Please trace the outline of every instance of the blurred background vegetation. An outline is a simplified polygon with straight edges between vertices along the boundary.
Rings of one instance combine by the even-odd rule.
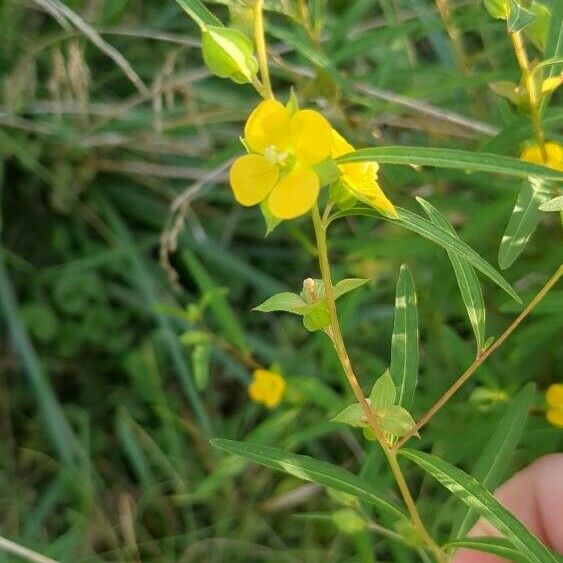
[[[286,222],[267,238],[260,212],[235,205],[225,179],[230,160],[240,152],[241,123],[258,100],[253,89],[209,76],[201,58],[198,31],[173,0],[1,0],[0,5],[0,183],[1,210],[0,291],[0,535],[60,561],[375,562],[366,546],[375,542],[378,561],[412,561],[409,551],[370,530],[347,530],[337,516],[348,500],[324,494],[319,488],[218,453],[207,443],[210,436],[254,440],[327,459],[390,488],[392,481],[377,450],[357,433],[327,421],[350,397],[327,339],[306,332],[298,318],[249,312],[274,291],[299,289],[304,277],[318,277],[309,221]],[[310,1],[310,11],[323,33],[320,48],[311,43],[301,26],[298,2],[273,0],[267,4],[274,81],[281,94],[293,86],[301,103],[319,107],[358,146],[405,144],[480,150],[515,155],[532,135],[527,119],[489,89],[489,82],[518,79],[519,73],[502,23],[491,19],[479,0],[455,0],[450,22],[462,35],[454,45],[432,0]],[[343,328],[366,390],[389,364],[395,281],[402,262],[411,267],[418,290],[422,364],[413,414],[420,415],[473,359],[474,344],[448,258],[439,248],[391,223],[355,218],[339,223],[331,234],[337,277],[368,276],[372,283],[341,301]],[[534,380],[540,391],[511,470],[562,446],[562,433],[545,422],[542,391],[561,376],[563,349],[555,345],[563,324],[563,291],[556,288],[425,432],[419,445],[468,470],[512,395],[526,382]],[[492,175],[384,166],[380,181],[393,202],[416,210],[415,195],[423,195],[449,217],[465,241],[493,263],[518,190],[514,180]],[[523,255],[505,274],[527,303],[561,260],[561,235],[557,214],[547,214]],[[272,412],[250,402],[246,390],[254,360],[265,366],[277,363],[290,383],[286,401]],[[408,476],[422,499],[421,510],[437,533],[445,533],[444,516],[456,506],[440,489],[411,468]],[[485,280],[489,335],[498,335],[522,308]],[[209,6],[224,21],[248,27],[248,1],[223,1]],[[563,111],[556,98],[544,115],[548,137],[561,141]],[[0,561],[17,560],[0,552]]]

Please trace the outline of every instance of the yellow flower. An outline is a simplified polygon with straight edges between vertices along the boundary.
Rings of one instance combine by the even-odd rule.
[[[546,393],[546,400],[548,407],[546,415],[548,421],[554,426],[561,428],[563,428],[563,384],[553,384],[548,389]]]
[[[260,103],[249,116],[245,126],[244,141],[250,153],[239,158],[234,162],[230,170],[230,182],[236,201],[245,206],[252,206],[265,201],[272,215],[278,219],[291,219],[307,213],[316,203],[320,187],[320,179],[312,167],[330,156],[331,129],[327,120],[318,112],[308,109],[297,111],[293,114],[277,100],[267,100]]]
[[[270,409],[276,407],[281,401],[285,392],[286,384],[285,380],[280,374],[264,369],[256,369],[253,374],[253,380],[248,389],[249,396],[254,402],[261,403]]]
[[[545,147],[547,155],[547,162],[545,163],[542,158],[541,152],[538,145],[532,145],[525,148],[522,152],[520,158],[523,160],[534,163],[545,164],[549,167],[563,172],[563,147],[555,142],[546,142]]]
[[[377,174],[380,166],[375,162],[358,162],[354,163],[337,164],[341,174],[341,180],[343,185],[349,193],[358,199],[370,205],[386,214],[397,217],[397,213],[394,206],[384,193],[377,181]],[[336,158],[355,150],[353,146],[344,139],[334,128],[332,131],[332,138],[331,157]]]

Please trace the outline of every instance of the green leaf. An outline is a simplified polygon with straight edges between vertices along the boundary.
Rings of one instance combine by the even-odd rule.
[[[369,281],[369,279],[357,278],[349,278],[337,282],[333,289],[333,294],[335,300],[343,295],[356,289],[360,287]]]
[[[354,509],[342,509],[332,513],[332,520],[339,531],[344,534],[351,535],[357,534],[366,528],[366,524],[361,516]]]
[[[180,6],[195,22],[203,31],[208,26],[222,26],[221,21],[198,0],[175,0]]]
[[[372,208],[359,206],[348,210],[339,211],[330,218],[332,220],[351,215],[360,215],[373,218],[377,218],[396,223],[442,246],[445,250],[453,252],[487,276],[519,303],[521,303],[521,299],[504,278],[486,261],[463,241],[418,215],[403,208],[396,208],[399,215],[398,220],[382,215]]]
[[[528,563],[557,563],[557,560],[543,544],[518,520],[506,509],[499,502],[485,487],[474,478],[445,461],[431,454],[409,449],[402,449],[399,453],[418,465],[437,480],[461,500],[476,511],[499,530],[516,549],[526,557]]]
[[[532,175],[548,179],[563,180],[563,172],[558,171],[542,165],[528,162],[515,158],[495,154],[438,148],[391,146],[360,149],[337,158],[336,163],[355,162],[377,162],[381,164],[416,165],[465,170],[497,173],[515,177],[525,177]]]
[[[510,11],[510,0],[484,0],[484,5],[486,9],[493,18],[498,19],[502,19],[506,20],[508,18]]]
[[[552,10],[549,28],[547,33],[546,44],[544,51],[544,60],[558,59],[563,56],[563,2],[556,1],[552,3],[551,10]],[[548,76],[552,76],[556,74],[561,67],[554,65],[549,68]]]
[[[535,385],[531,382],[522,389],[510,404],[476,462],[472,472],[473,477],[479,481],[486,488],[492,490],[502,482],[511,463],[513,454],[521,437],[530,409],[533,403],[535,392]],[[467,510],[461,507],[454,516],[452,530],[452,537],[465,535],[471,528],[477,519],[476,512],[471,509]]]
[[[279,449],[254,444],[222,439],[211,439],[212,445],[230,453],[236,454],[265,466],[291,475],[303,480],[308,481],[346,493],[350,494],[374,505],[400,519],[406,518],[403,511],[383,498],[382,494],[371,485],[355,475],[337,466],[307,456],[289,453]]]
[[[446,543],[443,547],[447,549],[455,549],[464,548],[493,554],[511,561],[516,561],[520,563],[528,563],[526,557],[513,547],[511,543],[504,538],[484,537],[472,537],[470,538],[460,538]]]
[[[563,196],[558,196],[544,203],[539,207],[540,211],[548,212],[552,212],[563,211]]]
[[[303,314],[303,309],[307,308],[307,303],[297,294],[290,292],[282,292],[272,296],[261,304],[254,308],[253,311],[266,312],[271,312],[282,311],[297,314]]]
[[[536,16],[533,12],[525,8],[517,0],[511,0],[511,4],[510,13],[507,22],[507,27],[509,32],[514,33],[522,31],[535,20]]]
[[[395,383],[390,374],[389,370],[386,370],[384,374],[377,379],[372,388],[369,398],[371,405],[376,413],[379,414],[385,411],[394,405],[396,400],[396,390]]]
[[[396,288],[394,324],[391,347],[390,373],[398,391],[398,403],[408,409],[412,406],[418,375],[419,360],[418,323],[417,300],[413,277],[407,266],[403,264],[400,269]]]
[[[486,320],[486,312],[482,289],[478,278],[474,269],[467,261],[462,259],[456,254],[452,252],[448,252],[448,256],[453,267],[462,298],[466,308],[468,315],[475,337],[478,351],[483,350],[485,342]],[[417,198],[417,200],[424,210],[434,225],[438,226],[457,238],[459,238],[455,230],[443,214],[428,202],[421,198]]]
[[[539,206],[548,200],[550,192],[550,186],[539,178],[531,177],[523,182],[510,218],[500,244],[498,260],[501,268],[506,269],[513,263],[523,250],[534,232],[539,222],[540,214]]]
[[[393,434],[394,436],[401,437],[411,430],[415,424],[415,422],[409,412],[404,408],[398,405],[394,405],[383,412],[378,418],[378,422],[382,430],[387,433]]]
[[[331,419],[333,422],[337,422],[349,425],[355,427],[364,427],[368,424],[365,416],[361,407],[358,403],[354,403],[354,404],[347,406],[334,417]]]
[[[530,11],[534,14],[535,18],[533,22],[525,28],[524,33],[530,39],[537,49],[543,52],[545,48],[548,31],[550,23],[551,13],[548,7],[541,3],[534,0],[530,6]]]

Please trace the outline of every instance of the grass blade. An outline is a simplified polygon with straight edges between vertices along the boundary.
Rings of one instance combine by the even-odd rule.
[[[529,411],[534,399],[535,391],[534,383],[530,383],[521,390],[509,406],[475,464],[472,475],[488,489],[492,490],[501,483],[509,466],[512,455],[517,446],[525,425]],[[469,531],[477,519],[477,515],[474,510],[461,508],[454,516],[452,531],[452,537],[464,536]]]
[[[347,154],[337,159],[337,162],[367,162],[374,161],[380,164],[416,165],[472,171],[489,172],[524,178],[532,175],[547,179],[558,180],[563,180],[563,172],[552,169],[542,165],[531,163],[515,158],[488,153],[463,151],[452,149],[416,147],[388,146],[384,147],[361,149]]]
[[[527,558],[528,563],[557,563],[557,560],[547,547],[540,542],[527,528],[506,509],[499,502],[486,488],[473,477],[443,460],[431,454],[409,449],[400,450],[401,455],[411,460],[432,476],[461,500],[472,508],[504,534],[508,541]]]
[[[396,290],[394,327],[392,338],[390,372],[397,389],[398,397],[398,404],[409,410],[412,405],[417,382],[419,358],[418,327],[417,299],[413,277],[407,266],[403,264],[400,269]]]
[[[483,349],[485,342],[486,320],[486,312],[482,289],[478,277],[473,267],[466,261],[462,259],[456,254],[452,252],[448,252],[448,256],[452,265],[457,281],[468,315],[475,337],[478,351]],[[448,232],[453,236],[459,238],[455,230],[443,214],[438,211],[435,207],[421,198],[416,198],[428,216],[432,223]]]
[[[211,444],[225,451],[238,455],[270,468],[287,473],[301,479],[350,494],[375,505],[401,519],[405,517],[404,513],[397,507],[384,499],[379,491],[374,490],[372,486],[355,475],[337,466],[306,456],[289,453],[279,449],[255,444],[222,439],[212,439]]]
[[[537,227],[541,213],[538,207],[549,199],[551,189],[547,183],[538,178],[531,177],[523,182],[510,218],[500,244],[498,260],[500,268],[505,269],[512,265],[523,250]]]

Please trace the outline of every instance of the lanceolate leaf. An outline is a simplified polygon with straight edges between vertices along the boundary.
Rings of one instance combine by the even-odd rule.
[[[410,230],[440,245],[447,251],[453,252],[483,273],[509,294],[512,298],[521,304],[521,299],[504,278],[485,260],[465,243],[458,238],[420,216],[403,208],[396,208],[399,215],[398,220],[382,215],[372,208],[359,206],[351,209],[338,212],[331,217],[332,220],[349,215],[359,215],[378,218],[384,220],[397,223]]]
[[[550,191],[549,186],[546,182],[536,177],[531,177],[523,182],[508,224],[502,239],[499,250],[499,264],[502,269],[506,269],[513,263],[523,250],[539,223],[540,213],[539,207],[549,199]]]
[[[214,16],[214,14],[207,9],[200,0],[175,0],[182,8],[195,22],[203,31],[208,26],[223,26],[222,22]]]
[[[382,494],[376,490],[371,485],[355,475],[337,466],[303,455],[292,454],[279,449],[254,444],[222,439],[212,439],[211,444],[230,453],[236,454],[260,464],[289,474],[298,478],[347,493],[373,504],[397,518],[404,519],[405,515],[400,509],[383,498]]]
[[[501,483],[511,462],[512,455],[517,446],[534,399],[535,390],[534,384],[530,383],[524,387],[512,401],[491,437],[477,460],[473,470],[472,475],[488,489],[492,490]],[[452,531],[452,537],[463,536],[469,531],[477,519],[477,514],[474,510],[461,507],[454,516]]]
[[[417,299],[412,275],[407,266],[403,264],[400,269],[399,277],[396,288],[395,311],[394,327],[392,338],[390,372],[397,389],[397,403],[408,410],[412,405],[417,381],[419,360]]]
[[[443,547],[447,549],[452,548],[458,549],[463,548],[490,553],[509,560],[521,563],[529,563],[525,556],[512,546],[510,542],[503,538],[485,537],[472,537],[470,538],[462,538],[448,542]]]
[[[482,350],[485,342],[486,312],[481,285],[474,269],[467,261],[462,259],[456,254],[452,252],[448,252],[448,256],[452,265],[468,315],[475,337],[478,351]],[[457,238],[459,238],[455,230],[444,216],[432,205],[421,198],[416,199],[421,205],[432,222],[437,226],[445,230]]]
[[[307,307],[307,303],[297,294],[289,292],[282,292],[272,296],[264,302],[253,309],[253,310],[261,312],[271,312],[282,311],[297,314],[301,314],[301,311]]]
[[[431,454],[409,449],[404,449],[399,452],[418,465],[442,484],[461,500],[476,511],[498,529],[514,547],[524,555],[528,563],[557,563],[557,559],[530,531],[506,509],[499,502],[485,487],[474,478],[445,461]]]
[[[368,279],[360,278],[347,278],[336,283],[333,290],[334,299],[337,299],[343,295],[356,289],[356,288],[360,287],[369,281]]]
[[[388,146],[384,147],[361,149],[347,154],[337,159],[338,163],[349,162],[359,162],[374,161],[380,164],[417,165],[473,171],[489,172],[512,176],[525,178],[532,175],[548,179],[563,180],[563,173],[545,166],[528,162],[515,158],[488,153],[464,151],[451,149],[416,147]]]

